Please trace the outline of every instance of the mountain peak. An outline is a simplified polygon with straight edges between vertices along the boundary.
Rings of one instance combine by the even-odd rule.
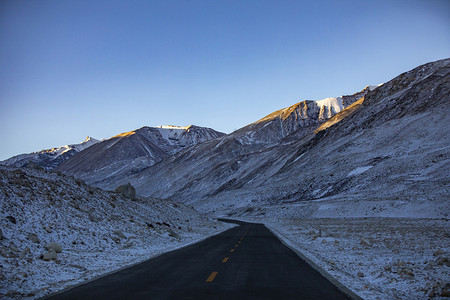
[[[89,136],[87,136],[83,143],[90,142],[97,142],[100,141],[96,139]]]
[[[156,126],[153,128],[166,129],[180,129],[184,130],[189,128],[190,127],[194,125],[184,126],[168,125],[159,125],[161,126]]]

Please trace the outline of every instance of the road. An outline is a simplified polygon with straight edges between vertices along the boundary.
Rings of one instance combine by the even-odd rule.
[[[170,252],[142,263],[106,276],[48,298],[49,299],[278,299],[350,299],[288,248],[262,224],[247,223],[234,221],[240,225],[196,244]]]

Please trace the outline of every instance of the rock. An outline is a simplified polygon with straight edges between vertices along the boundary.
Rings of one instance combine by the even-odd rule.
[[[6,294],[5,296],[8,298],[16,298],[21,295],[20,292],[13,290],[9,290]]]
[[[0,255],[4,256],[2,257],[11,258],[16,258],[17,256],[18,255],[9,249],[5,247],[1,246],[0,247]]]
[[[364,273],[360,272],[358,272],[357,275],[359,277],[365,277]]]
[[[51,233],[52,231],[50,227],[46,226],[43,228],[48,232],[46,233]]]
[[[6,219],[9,219],[7,220],[14,224],[16,224],[16,219],[12,216],[7,216]]]
[[[121,248],[126,249],[133,247],[134,244],[131,242],[130,242],[126,244]]]
[[[450,267],[450,261],[445,257],[439,256],[441,257],[439,257],[435,260],[435,264],[438,265],[445,265],[449,267]]]
[[[87,269],[83,266],[75,264],[71,264],[68,266],[82,270],[86,270]]]
[[[112,232],[114,233],[112,234],[114,234],[118,237],[122,239],[126,239],[126,237],[120,230],[116,230]]]
[[[398,269],[398,274],[404,279],[413,279],[415,275],[412,269],[408,267],[404,267],[399,270]]]
[[[50,243],[46,245],[46,249],[50,251],[53,250],[51,249],[55,250],[56,253],[61,253],[62,251],[62,247],[59,243],[53,242]]]
[[[43,260],[47,261],[52,260],[56,260],[57,256],[57,254],[55,250],[56,249],[51,249],[51,250],[43,255]]]
[[[134,187],[129,183],[127,184],[118,186],[115,190],[116,193],[120,193],[129,198],[134,199],[132,200],[136,199],[136,192]]]
[[[168,230],[169,233],[167,234],[171,237],[175,237],[173,238],[179,239],[180,237],[176,232],[171,229]]]
[[[97,218],[94,214],[90,213],[88,213],[88,217],[91,222],[97,222],[101,219],[99,218]]]
[[[2,231],[0,228],[0,240],[4,239],[4,236]]]
[[[450,297],[450,284],[446,284],[444,288],[443,288],[441,293],[441,297]]]
[[[433,253],[433,256],[438,256],[444,254],[444,252],[440,249],[436,251]]]
[[[361,245],[365,247],[371,247],[372,245],[372,243],[367,239],[362,239],[360,242]]]
[[[40,241],[38,237],[35,233],[31,233],[30,235],[29,233],[28,239],[34,243],[39,243]]]

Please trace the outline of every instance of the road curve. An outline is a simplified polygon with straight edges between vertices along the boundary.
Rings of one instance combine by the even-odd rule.
[[[46,298],[54,300],[59,299],[278,299],[350,299],[346,295],[289,249],[262,224],[258,224],[232,221],[240,225],[193,245],[167,253],[158,257]]]

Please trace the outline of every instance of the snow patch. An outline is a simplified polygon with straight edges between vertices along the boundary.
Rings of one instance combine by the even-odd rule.
[[[347,177],[349,177],[361,174],[365,172],[374,166],[365,166],[363,167],[359,167],[348,173]]]

